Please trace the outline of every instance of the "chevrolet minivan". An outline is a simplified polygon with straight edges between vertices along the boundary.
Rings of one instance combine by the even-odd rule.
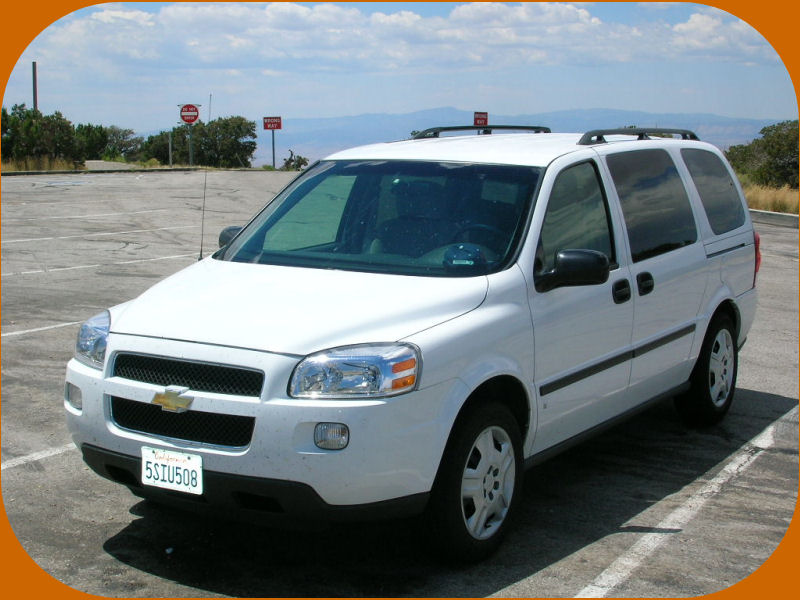
[[[307,169],[245,226],[224,230],[218,252],[173,275],[132,300],[92,317],[81,328],[66,375],[65,408],[70,431],[85,460],[97,473],[155,501],[265,521],[370,519],[427,512],[436,541],[458,560],[476,560],[487,556],[500,542],[517,505],[526,467],[656,402],[671,397],[683,418],[694,427],[717,423],[730,408],[735,389],[738,355],[755,315],[759,245],[737,180],[721,152],[689,131],[657,129],[596,130],[583,134],[556,134],[541,126],[513,133],[486,126],[476,132],[434,128],[405,141],[359,147],[334,154]]]

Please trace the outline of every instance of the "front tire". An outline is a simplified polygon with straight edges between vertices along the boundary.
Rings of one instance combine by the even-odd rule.
[[[733,401],[738,367],[738,350],[736,344],[736,329],[729,316],[722,314],[712,319],[699,356],[690,380],[691,390],[675,399],[676,408],[683,419],[689,426],[700,427],[711,426],[721,421],[728,411]]]
[[[473,562],[484,559],[496,550],[505,534],[520,495],[522,476],[522,445],[519,425],[509,411],[502,405],[493,403],[476,407],[457,426],[446,448],[431,498],[429,517],[436,542],[448,558],[461,562]]]

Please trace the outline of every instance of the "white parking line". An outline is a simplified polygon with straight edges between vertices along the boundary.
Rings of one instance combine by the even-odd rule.
[[[46,269],[24,271],[7,273],[3,273],[1,277],[10,277],[14,276],[60,272],[64,271],[86,269],[108,266],[124,265],[175,259],[192,257],[198,255],[195,251],[193,253],[141,259],[137,259],[125,261],[119,261],[103,264],[80,265],[67,267],[57,267]]]
[[[775,432],[779,426],[794,422],[798,416],[798,407],[795,407],[748,442],[726,463],[718,474],[710,480],[656,525],[652,527],[653,532],[644,534],[626,551],[620,555],[588,585],[579,591],[574,597],[579,598],[599,598],[608,596],[618,587],[629,579],[636,569],[671,536],[676,536],[675,530],[680,531],[700,512],[704,505],[718,493],[727,482],[744,472],[762,453],[775,445]],[[536,574],[526,578],[493,593],[491,597],[528,597],[534,588]],[[674,498],[679,492],[669,498]],[[626,525],[631,524],[632,518]]]
[[[761,453],[775,445],[775,431],[779,423],[794,420],[799,412],[796,406],[793,410],[771,425],[745,445],[723,468],[719,473],[653,528],[661,531],[682,530],[700,511],[706,503],[722,490],[723,485],[747,469]],[[628,580],[634,571],[665,541],[674,534],[668,533],[651,532],[644,535],[631,548],[618,558],[590,584],[582,589],[575,597],[580,598],[598,598],[605,597],[621,584]]]
[[[84,238],[88,238],[139,233],[160,231],[193,228],[199,228],[201,225],[188,225],[184,226],[177,226],[148,229],[132,230],[115,232],[93,233],[89,233],[74,235],[37,238],[29,238],[13,240],[7,240],[1,241],[3,245],[7,244],[18,243],[42,241],[48,241],[65,239]]]
[[[41,451],[24,456],[11,459],[7,461],[3,461],[0,470],[4,470],[40,460],[61,454],[68,451],[77,448],[73,442],[66,445]]]
[[[7,218],[2,221],[6,223],[45,220],[74,219],[85,219],[101,217],[113,217],[127,215],[132,215],[156,212],[162,212],[168,209],[160,208],[158,209],[153,209],[134,211],[110,213],[100,213],[84,215],[70,215],[48,216],[21,218]]]
[[[0,334],[1,338],[17,336],[38,332],[54,329],[77,325],[83,323],[80,321],[76,322],[70,322],[47,326],[30,329],[4,333]]]

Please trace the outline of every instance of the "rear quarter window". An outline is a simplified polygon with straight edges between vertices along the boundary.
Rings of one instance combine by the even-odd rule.
[[[608,155],[607,161],[620,201],[631,248],[632,260],[638,262],[697,242],[697,231],[688,195],[674,163],[667,151],[659,149],[649,149]]]
[[[681,149],[681,155],[690,173],[701,200],[709,222],[713,232],[718,235],[741,227],[745,221],[745,215],[742,202],[734,182],[729,172],[719,157],[713,153],[703,149]]]

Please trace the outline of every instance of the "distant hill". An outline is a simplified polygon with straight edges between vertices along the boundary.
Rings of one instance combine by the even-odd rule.
[[[446,107],[403,114],[366,114],[346,117],[298,119],[284,118],[282,130],[276,132],[276,165],[280,166],[289,149],[314,161],[339,150],[358,145],[408,138],[411,131],[437,126],[472,124],[473,112]],[[777,120],[739,119],[710,114],[653,113],[608,109],[581,109],[522,115],[497,115],[490,113],[490,124],[544,125],[557,132],[582,132],[599,128],[609,128],[633,125],[684,128],[694,130],[701,139],[725,149],[731,145],[747,143],[759,136],[759,130]],[[258,145],[254,165],[272,164],[271,136],[270,132],[259,129]]]

